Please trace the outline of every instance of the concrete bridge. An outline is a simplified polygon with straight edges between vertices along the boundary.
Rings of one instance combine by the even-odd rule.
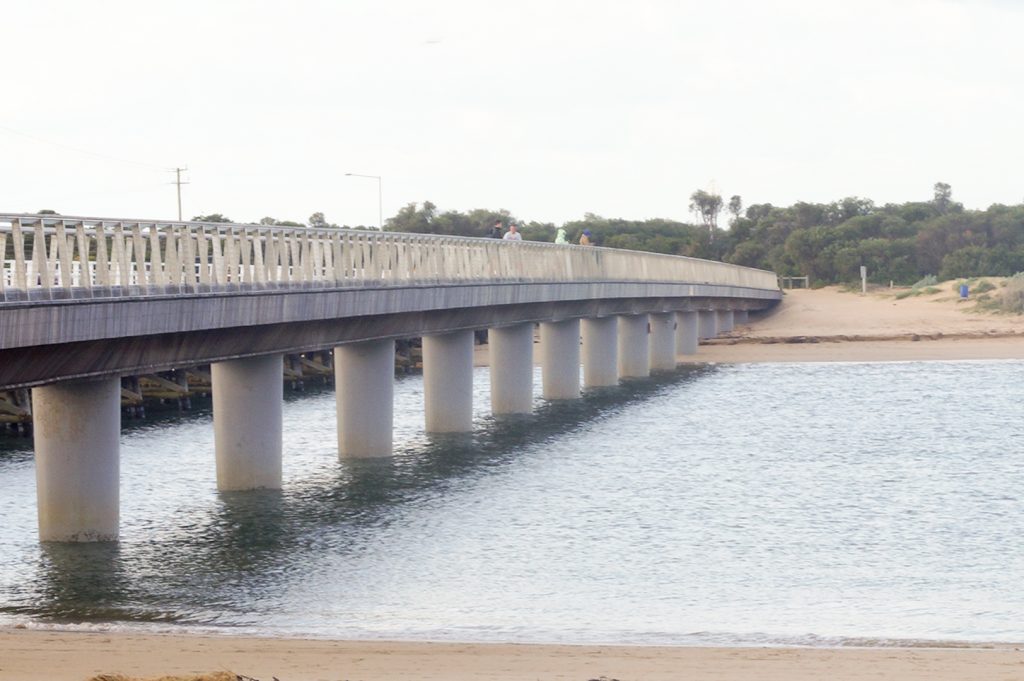
[[[334,349],[339,457],[388,456],[392,450],[394,339],[422,336],[425,427],[428,432],[463,432],[472,430],[473,331],[489,329],[492,409],[495,414],[531,412],[535,323],[540,325],[543,396],[547,399],[575,399],[583,387],[594,388],[676,367],[678,357],[696,353],[699,337],[712,337],[781,299],[775,273],[697,259],[601,248],[439,236],[230,224],[162,222],[0,214],[0,389],[32,388],[40,540],[49,541],[114,540],[118,535],[121,377],[211,363],[217,483],[221,491],[281,487],[282,474],[282,356],[287,353]]]

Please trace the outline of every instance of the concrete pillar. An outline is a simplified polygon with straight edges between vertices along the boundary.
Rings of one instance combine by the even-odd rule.
[[[698,345],[698,313],[695,311],[684,311],[676,313],[676,345],[675,350],[677,355],[692,355],[697,353]]]
[[[698,314],[698,320],[699,338],[702,340],[716,337],[718,335],[717,322],[717,313],[713,310],[701,310]]]
[[[489,329],[488,335],[490,366],[490,381],[492,414],[527,414],[532,412],[533,402],[533,347],[534,325],[530,322],[509,327]]]
[[[621,378],[649,377],[650,367],[649,360],[650,352],[648,336],[648,314],[639,315],[623,315],[618,317],[619,344],[618,349],[618,372]]]
[[[618,385],[617,347],[618,341],[618,322],[615,316],[600,318],[583,319],[581,323],[582,341],[583,381],[585,388],[592,388]]]
[[[675,315],[671,313],[653,313],[649,315],[650,331],[649,343],[650,361],[650,370],[655,371],[671,371],[676,368],[675,349]]]
[[[112,541],[118,539],[119,513],[120,378],[109,378],[100,380],[63,383],[33,388],[32,397],[37,490],[38,530],[40,541]]]
[[[339,458],[350,457],[385,457],[391,455],[393,439],[393,404],[395,361],[395,345],[393,340],[376,340],[339,346],[334,349],[334,356],[338,449]]]
[[[473,331],[467,330],[440,335],[424,336],[422,340],[425,413],[425,424],[427,432],[439,433],[454,432],[471,432],[473,425]]]
[[[574,399],[580,397],[580,323],[577,318],[554,322],[545,322],[540,324],[541,338],[543,398],[548,399]]]
[[[732,310],[719,310],[717,313],[717,319],[718,329],[720,333],[727,333],[733,330],[734,326],[734,316]]]
[[[224,361],[211,364],[213,415],[218,490],[231,491],[255,489],[279,489],[282,483],[283,355],[276,354],[249,358]]]
[[[747,324],[749,320],[748,311],[746,310],[736,310],[734,313],[734,323],[738,325],[739,324]]]

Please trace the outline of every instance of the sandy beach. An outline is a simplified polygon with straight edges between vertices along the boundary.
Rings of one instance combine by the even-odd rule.
[[[1024,651],[1013,645],[804,648],[739,647],[729,648],[536,645],[336,641],[246,638],[230,636],[152,635],[23,629],[0,630],[0,681],[83,681],[101,673],[143,678],[227,671],[266,681],[415,679],[419,681],[593,679],[605,681],[703,679],[730,680],[869,679],[1024,679]],[[788,291],[780,307],[701,347],[697,356],[680,358],[697,362],[864,361],[1024,358],[1024,317],[976,311],[973,301],[960,302],[945,285],[938,294],[897,299],[887,290],[864,295],[833,289]],[[477,363],[486,363],[486,346],[477,347]]]
[[[957,648],[719,648],[533,645],[325,641],[90,633],[7,630],[0,635],[0,679],[14,681],[82,681],[103,672],[143,678],[229,671],[264,681],[277,677],[281,681],[549,681],[560,680],[679,681],[683,679],[713,679],[719,681],[768,681],[893,679],[931,681],[982,679],[992,681],[1024,678],[1024,652],[1012,646]]]
[[[863,294],[834,288],[788,290],[781,304],[767,314],[751,318],[750,322],[719,338],[702,343],[697,356],[682,358],[687,361],[732,363],[739,362],[911,361],[924,360],[1024,359],[1024,316],[979,310],[974,300],[962,300],[952,292],[952,281],[937,285],[939,293],[900,298],[893,291],[883,289]],[[993,277],[993,284],[1002,281]]]
[[[696,355],[680,356],[678,361],[692,363],[886,361],[1024,359],[1024,316],[980,310],[973,299],[963,300],[953,293],[953,282],[943,282],[935,294],[896,298],[900,290],[879,289],[863,294],[834,287],[787,290],[782,302],[769,312],[752,316],[749,322],[715,339],[703,341]],[[475,366],[488,366],[488,346],[476,345],[474,360]],[[997,286],[1002,279],[990,278]],[[534,360],[541,361],[539,351]]]

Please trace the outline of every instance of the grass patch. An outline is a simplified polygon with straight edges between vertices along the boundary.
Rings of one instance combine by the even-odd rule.
[[[987,293],[994,290],[998,287],[987,279],[975,277],[967,279],[961,280],[954,283],[952,287],[954,292],[959,293],[961,285],[968,285],[970,295]],[[1005,283],[1001,285],[1005,286]]]
[[[904,299],[910,297],[914,297],[922,295],[932,295],[940,293],[940,289],[933,286],[928,286],[923,288],[912,288],[896,294],[895,297],[898,300]]]

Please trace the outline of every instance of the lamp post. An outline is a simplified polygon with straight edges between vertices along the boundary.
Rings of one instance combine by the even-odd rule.
[[[345,173],[346,176],[376,179],[378,184],[378,200],[379,222],[379,231],[383,231],[382,206],[382,176],[353,173]]]

